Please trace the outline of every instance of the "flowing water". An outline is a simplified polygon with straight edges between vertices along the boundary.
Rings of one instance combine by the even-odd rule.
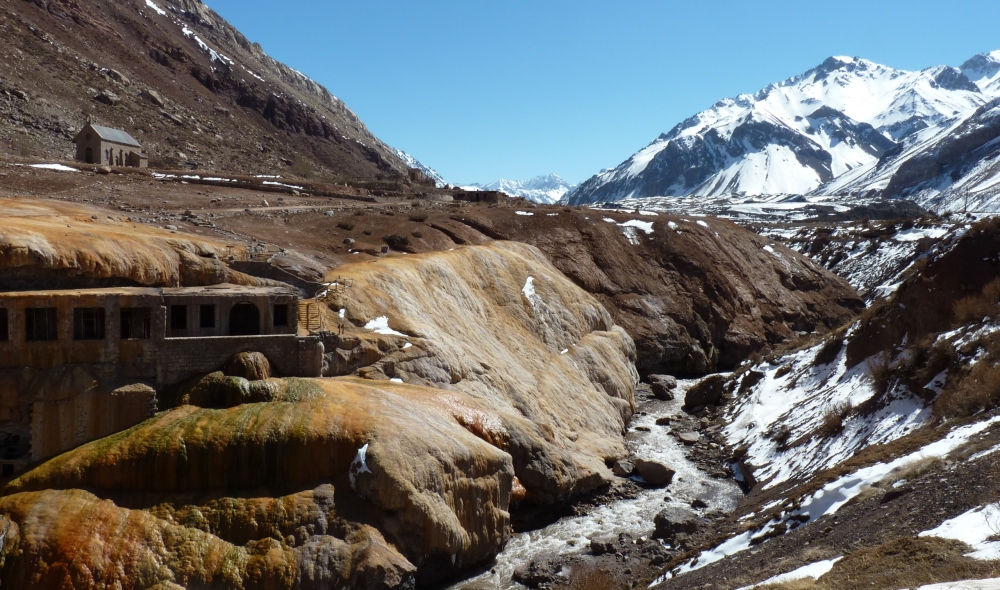
[[[660,461],[677,471],[672,482],[666,489],[643,490],[635,499],[615,501],[595,508],[585,515],[564,518],[546,527],[515,535],[497,557],[496,562],[489,571],[453,585],[450,590],[500,590],[524,588],[511,579],[514,570],[539,555],[564,555],[587,552],[590,538],[614,536],[624,532],[636,537],[650,534],[654,529],[653,518],[660,510],[671,505],[689,508],[692,500],[700,498],[709,506],[698,513],[715,509],[733,511],[741,494],[734,481],[711,478],[685,457],[685,448],[670,432],[670,428],[654,424],[657,418],[681,413],[685,392],[699,380],[679,380],[674,401],[649,400],[640,402],[639,409],[647,414],[634,416],[626,441],[634,458]],[[636,426],[649,427],[649,432],[637,431]]]

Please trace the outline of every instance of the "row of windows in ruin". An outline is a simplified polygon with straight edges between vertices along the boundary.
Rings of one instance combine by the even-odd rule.
[[[58,309],[53,307],[25,308],[25,341],[58,341]],[[106,314],[104,308],[74,308],[73,313],[73,340],[104,340],[106,336]],[[120,308],[120,338],[124,340],[131,339],[151,339],[152,315],[151,307],[137,308]],[[255,335],[260,333],[259,313],[255,305],[246,302],[234,306],[230,316],[230,335]],[[188,305],[172,305],[169,309],[170,313],[169,325],[172,332],[186,331],[188,327]],[[198,306],[198,324],[200,329],[214,329],[217,324],[216,304],[204,304]],[[288,304],[274,304],[272,317],[274,327],[289,327]],[[0,341],[8,341],[10,336],[10,323],[8,309],[0,306]]]

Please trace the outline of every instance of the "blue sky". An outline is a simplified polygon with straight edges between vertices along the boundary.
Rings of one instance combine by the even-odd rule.
[[[721,98],[752,91],[807,70],[831,55],[859,56],[905,70],[944,64],[957,66],[976,53],[1000,49],[1000,1],[867,0],[759,2],[531,0],[481,1],[297,0],[280,4],[270,0],[206,0],[207,4],[275,57],[322,83],[347,104],[380,139],[410,153],[454,183],[488,182],[501,178],[524,179],[553,172],[574,183],[618,164],[658,135]]]

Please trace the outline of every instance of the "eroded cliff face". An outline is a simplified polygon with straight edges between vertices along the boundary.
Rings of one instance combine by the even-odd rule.
[[[453,222],[459,222],[481,237],[522,241],[536,246],[572,281],[594,295],[612,314],[614,320],[634,338],[638,351],[639,372],[696,375],[732,368],[751,354],[801,332],[837,328],[865,307],[850,284],[802,255],[725,220],[715,218],[568,209],[553,207],[539,207],[519,212],[507,209],[469,210],[453,216]]]
[[[118,217],[111,219],[104,211],[74,204],[18,198],[7,198],[2,201],[4,220],[0,228],[0,291],[119,286],[194,286],[227,283],[246,285],[264,285],[273,283],[231,270],[220,259],[227,255],[228,249],[224,243],[129,223]]]
[[[320,379],[269,378],[253,381],[216,372],[169,394],[177,406],[129,430],[84,445],[35,467],[0,487],[0,576],[14,586],[96,588],[119,583],[126,587],[219,586],[230,588],[386,588],[433,582],[483,562],[500,550],[510,535],[510,510],[514,501],[554,504],[611,479],[606,462],[626,454],[621,435],[634,406],[634,344],[593,297],[569,281],[529,245],[495,243],[340,267],[336,274],[350,280],[351,288],[329,294],[329,322],[344,322],[338,342],[369,342],[380,352],[351,376]]]
[[[517,474],[530,499],[541,504],[555,503],[610,481],[611,474],[605,464],[626,454],[621,437],[634,409],[634,387],[638,380],[633,364],[636,352],[630,336],[614,324],[608,312],[595,299],[566,278],[534,247],[512,242],[494,242],[490,245],[342,266],[327,277],[351,285],[326,296],[330,308],[355,325],[363,326],[384,317],[381,339],[374,362],[356,372],[373,379],[394,378],[464,395],[442,393],[439,398],[461,422],[485,439],[512,454]],[[331,357],[344,354],[355,341],[351,336],[333,342]]]

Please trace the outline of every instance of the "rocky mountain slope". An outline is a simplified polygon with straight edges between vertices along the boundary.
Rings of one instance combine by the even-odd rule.
[[[739,587],[811,566],[798,574],[808,581],[778,587],[812,588],[869,587],[894,588],[995,576],[1000,550],[995,531],[1000,525],[996,473],[1000,436],[996,364],[998,323],[996,250],[999,233],[995,219],[974,224],[965,234],[939,243],[925,254],[894,293],[880,300],[848,328],[825,339],[806,343],[746,365],[729,378],[727,419],[723,430],[743,473],[755,477],[755,489],[725,525],[701,538],[704,545],[678,556],[656,587],[685,589],[713,580],[722,588]],[[922,558],[900,559],[901,555],[927,555],[936,562],[932,569],[918,566]]]
[[[501,191],[511,196],[522,197],[533,202],[545,204],[551,204],[558,201],[575,188],[557,175],[550,174],[522,181],[502,179],[488,184],[474,184],[460,187],[467,190]]]
[[[77,2],[73,0],[20,0],[3,4],[0,31],[0,115],[9,122],[0,128],[0,149],[15,155],[71,159],[75,152],[71,140],[90,114],[98,123],[129,130],[149,152],[151,166],[173,168],[188,167],[268,174],[293,168],[301,175],[317,172],[350,176],[369,176],[405,173],[408,164],[392,149],[375,137],[346,105],[309,77],[276,61],[199,0],[142,0]]]
[[[681,123],[616,168],[598,173],[567,196],[566,201],[575,204],[614,201],[629,197],[672,196],[709,196],[753,194],[834,194],[886,189],[864,178],[875,167],[906,160],[898,156],[933,137],[949,136],[955,127],[998,95],[996,80],[1000,65],[995,54],[982,54],[971,59],[960,68],[941,66],[914,72],[897,70],[858,58],[833,57],[805,73],[767,87],[754,94],[727,99]],[[934,169],[918,162],[907,165],[924,170]],[[901,190],[886,190],[886,196],[896,196]],[[896,184],[906,183],[904,173]]]

